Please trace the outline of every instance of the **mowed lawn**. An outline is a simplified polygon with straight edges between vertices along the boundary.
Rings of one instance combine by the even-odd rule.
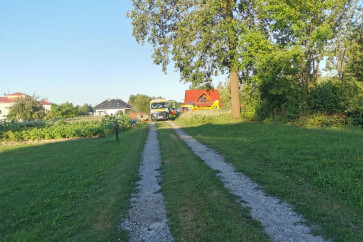
[[[10,146],[0,146],[0,241],[88,241],[92,240],[113,241],[117,239],[126,240],[127,236],[124,232],[118,229],[122,216],[126,214],[128,209],[128,200],[138,178],[138,168],[147,133],[147,127],[143,126],[127,131],[120,132],[120,140],[117,144],[113,137],[98,139],[86,139],[54,143],[16,145]]]
[[[335,241],[363,241],[363,130],[311,129],[275,124],[241,123],[192,125],[179,121],[186,132],[220,153],[240,171],[247,175],[262,186],[267,193],[285,200],[294,205],[296,211],[303,215],[313,227],[315,232]]]

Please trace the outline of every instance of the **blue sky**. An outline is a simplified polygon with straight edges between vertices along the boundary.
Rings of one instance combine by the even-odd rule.
[[[161,71],[161,67],[153,64],[151,57],[152,51],[149,45],[139,46],[132,35],[130,20],[126,18],[126,12],[131,9],[130,0],[0,0],[0,97],[5,93],[22,92],[31,95],[35,94],[52,102],[59,104],[67,101],[81,105],[88,103],[95,105],[103,101],[107,98],[120,98],[127,102],[131,94],[144,94],[150,96],[161,96],[183,102],[184,92],[190,84],[184,84],[179,81],[179,74],[170,66],[167,76]],[[215,85],[220,81],[224,82],[225,76],[215,80]]]
[[[166,75],[161,71],[161,67],[153,64],[151,57],[151,46],[147,45],[142,46],[137,44],[133,36],[130,21],[126,16],[126,12],[132,8],[129,0],[0,0],[0,97],[5,93],[23,92],[31,95],[35,94],[52,102],[59,104],[67,101],[81,105],[88,103],[95,105],[108,98],[120,98],[127,102],[131,94],[143,94],[151,96],[161,96],[183,102],[184,92],[190,84],[184,84],[179,81],[179,74],[170,69]]]

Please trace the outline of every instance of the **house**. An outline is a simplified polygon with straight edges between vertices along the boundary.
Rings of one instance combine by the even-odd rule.
[[[191,105],[201,107],[211,107],[214,103],[214,102],[218,100],[219,102],[219,107],[223,106],[222,105],[220,101],[220,97],[219,93],[217,89],[207,90],[203,89],[201,90],[186,90],[185,92],[185,96],[184,103],[181,105]]]
[[[7,116],[9,112],[9,108],[16,103],[16,101],[20,98],[25,98],[26,94],[18,92],[17,93],[9,94],[5,94],[5,97],[0,97],[0,120],[5,119],[6,119]],[[43,107],[45,108],[46,112],[51,110],[51,103],[45,100],[41,100],[40,102]]]
[[[95,109],[94,115],[100,116],[105,115],[113,115],[119,112],[123,112],[121,113],[124,114],[128,112],[131,108],[131,106],[127,103],[120,99],[108,99],[104,101],[96,106],[95,105],[94,111]]]

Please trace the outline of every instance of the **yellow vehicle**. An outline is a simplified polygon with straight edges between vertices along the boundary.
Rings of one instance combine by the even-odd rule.
[[[218,89],[214,89],[210,90],[185,90],[185,98],[184,102],[182,106],[185,111],[188,110],[206,110],[219,109],[222,105],[219,94]]]
[[[163,99],[154,99],[150,101],[150,117],[152,121],[163,120],[168,120],[169,118],[169,113],[168,104],[167,100]]]
[[[211,106],[199,106],[191,104],[186,104],[181,106],[185,109],[183,110],[209,110],[218,109],[220,108],[219,104],[219,100],[215,100]]]

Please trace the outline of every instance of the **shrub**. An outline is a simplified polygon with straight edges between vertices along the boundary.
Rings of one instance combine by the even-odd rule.
[[[348,121],[347,120],[347,115],[346,115],[342,113],[334,114],[314,113],[313,114],[302,116],[298,119],[292,122],[293,123],[299,126],[305,126],[326,127],[339,127],[346,126]]]
[[[216,122],[227,122],[231,120],[230,110],[194,110],[196,111],[191,111],[183,112],[178,118],[179,121],[195,124],[215,123]]]
[[[39,125],[34,127],[26,127],[22,124],[14,123],[6,124],[6,131],[1,132],[0,140],[5,141],[19,141],[32,140],[53,139],[64,138],[85,137],[89,137],[103,135],[109,135],[113,134],[114,130],[114,123],[118,121],[120,129],[126,129],[132,126],[131,125],[128,115],[124,116],[108,116],[103,119],[102,122],[93,121],[89,122],[71,122],[69,123],[63,120],[59,120],[54,122],[51,121],[46,124]]]
[[[346,94],[349,91],[344,89],[348,86],[342,84],[341,82],[334,82],[330,80],[320,84],[316,87],[311,90],[308,97],[308,101],[310,109],[315,111],[327,113],[333,113],[340,112],[344,111],[347,98]]]

